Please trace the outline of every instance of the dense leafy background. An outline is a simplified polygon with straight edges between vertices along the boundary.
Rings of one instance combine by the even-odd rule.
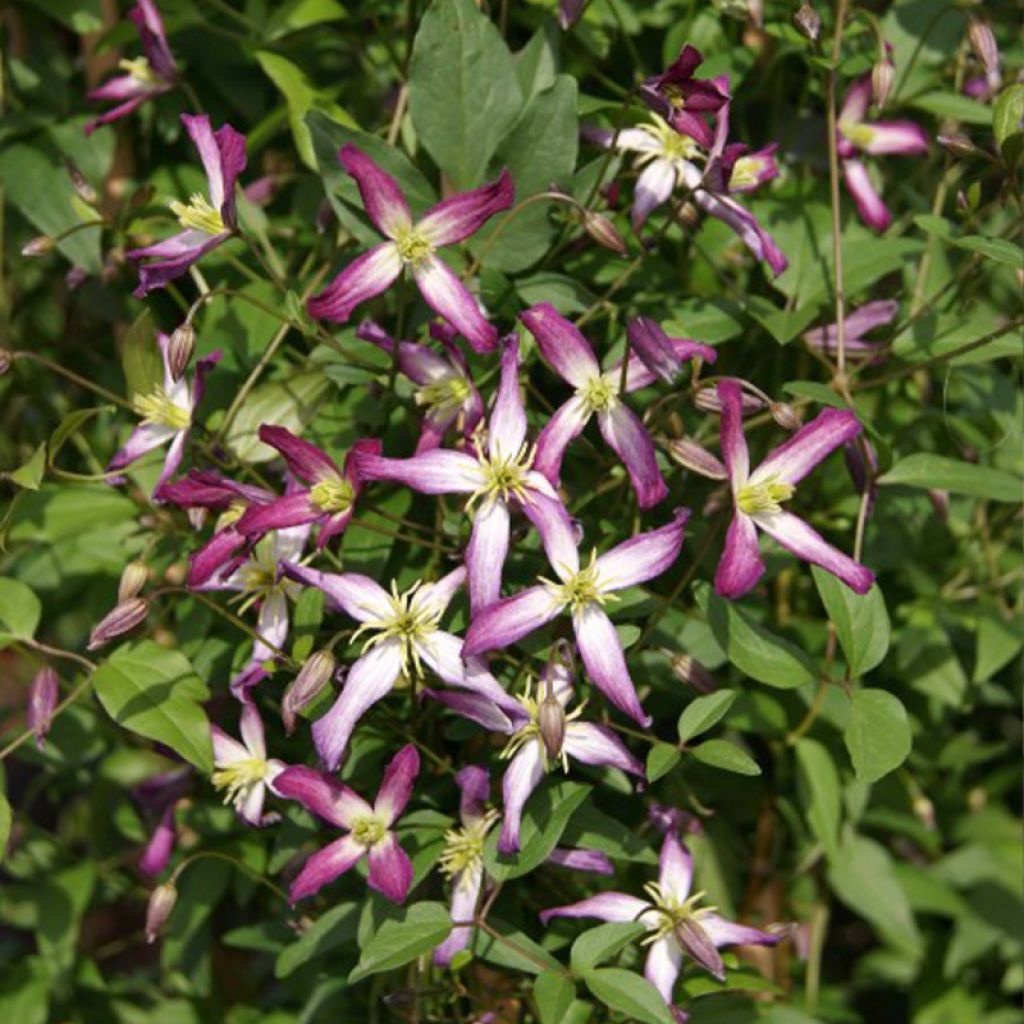
[[[616,863],[615,887],[636,892],[651,875],[659,836],[645,821],[650,799],[691,810],[704,825],[692,840],[700,886],[724,913],[797,925],[780,948],[735,961],[725,988],[691,970],[679,988],[696,1022],[1012,1024],[1023,990],[1020,795],[1020,177],[1019,11],[1012,2],[984,4],[1002,47],[1007,91],[994,105],[961,95],[972,64],[962,7],[937,0],[858,5],[838,68],[842,83],[868,70],[876,57],[869,13],[893,48],[897,77],[891,107],[930,131],[966,133],[980,153],[879,161],[895,224],[877,237],[841,201],[846,300],[899,299],[887,360],[857,373],[851,395],[879,456],[879,493],[867,525],[864,556],[880,583],[864,600],[772,548],[766,585],[734,605],[709,589],[723,525],[708,483],[671,469],[672,501],[695,508],[684,556],[670,574],[617,605],[617,622],[656,722],[652,739],[632,741],[652,780],[641,799],[612,771],[551,777],[529,807],[521,868],[536,866],[557,842],[602,848]],[[0,1015],[11,1021],[163,1022],[470,1021],[493,1009],[501,1022],[665,1021],[662,1004],[638,982],[639,947],[624,926],[539,928],[537,910],[593,891],[593,879],[542,866],[528,875],[488,858],[505,885],[462,970],[434,971],[424,956],[448,931],[445,891],[433,867],[457,802],[450,769],[492,756],[479,731],[439,713],[390,703],[360,731],[343,777],[372,794],[382,764],[410,732],[432,753],[402,830],[419,883],[407,908],[393,909],[351,877],[294,911],[269,887],[315,839],[311,818],[287,807],[279,827],[246,829],[210,789],[208,719],[236,727],[227,681],[252,641],[234,622],[180,589],[194,537],[184,514],[149,504],[155,463],[115,490],[96,479],[134,419],[123,405],[155,377],[154,327],[173,329],[197,282],[138,303],[123,253],[138,236],[166,230],[165,204],[202,184],[178,117],[194,103],[179,89],[86,139],[86,90],[138,45],[130,24],[102,0],[36,0],[5,5],[0,179],[4,240],[0,285],[0,347],[19,353],[0,385],[0,691],[10,743],[21,737],[25,692],[46,646],[81,653],[129,558],[144,556],[156,596],[141,635],[99,657],[100,669],[53,658],[72,702],[57,718],[43,753],[27,742],[4,750],[7,801],[0,800],[0,836],[6,843],[0,904]],[[417,425],[408,390],[391,391],[387,360],[344,327],[327,346],[302,315],[302,298],[375,236],[333,153],[354,139],[398,177],[416,210],[509,166],[521,199],[556,185],[614,217],[631,250],[623,260],[591,243],[565,205],[537,201],[491,242],[492,227],[471,242],[491,318],[507,326],[525,305],[546,300],[579,317],[602,353],[621,347],[626,318],[642,312],[720,349],[716,372],[740,375],[808,413],[842,401],[827,366],[797,340],[807,326],[832,321],[834,277],[824,123],[827,59],[791,27],[794,4],[766,0],[763,30],[729,14],[738,4],[672,0],[594,0],[571,32],[559,32],[550,3],[390,0],[166,0],[160,4],[189,86],[218,124],[227,119],[249,136],[247,184],[265,173],[276,185],[270,206],[242,202],[242,224],[285,285],[279,289],[236,240],[202,262],[205,281],[234,291],[207,302],[197,320],[199,353],[224,348],[189,458],[265,468],[273,454],[254,435],[261,422],[285,423],[339,454],[359,435],[385,435],[389,450],[410,452]],[[616,208],[596,188],[605,160],[578,136],[581,123],[616,126],[633,84],[663,68],[687,40],[703,49],[706,73],[731,75],[734,136],[757,146],[778,139],[785,174],[750,201],[791,261],[771,282],[719,221],[669,226],[649,252],[628,230],[629,161]],[[344,566],[406,583],[447,567],[466,537],[460,509],[383,487],[339,548]],[[141,932],[148,889],[134,862],[154,823],[132,787],[175,764],[188,766],[175,864],[203,852],[185,871],[166,940],[148,947]],[[602,547],[641,522],[617,462],[583,445],[566,462],[573,509]],[[310,592],[297,605],[290,664],[264,686],[272,752],[288,762],[310,758],[307,730],[287,739],[273,717],[283,684],[333,625]],[[800,491],[801,511],[849,551],[860,501],[837,457]],[[76,197],[63,160],[72,159],[98,194],[106,225],[72,233],[40,260],[19,257],[24,244],[97,217]],[[647,411],[661,435],[695,434],[713,444],[718,422],[696,410],[686,392]],[[673,676],[665,651],[693,655],[714,674],[719,691],[700,698]],[[392,292],[372,312],[409,336],[426,322],[426,307]],[[565,392],[532,352],[527,358],[536,427]],[[535,537],[515,546],[509,577],[519,585],[543,566]],[[764,452],[783,432],[763,416],[752,444]],[[489,361],[473,359],[478,383],[494,384]]]

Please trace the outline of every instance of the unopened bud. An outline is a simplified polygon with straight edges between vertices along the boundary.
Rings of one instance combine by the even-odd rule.
[[[10,370],[13,363],[13,357],[10,351],[4,348],[0,348],[0,377],[6,375]]]
[[[774,421],[780,426],[787,430],[792,431],[798,430],[802,424],[801,418],[797,411],[788,403],[778,402],[773,402],[770,407],[770,413]]]
[[[329,201],[325,199],[321,203],[318,208],[314,220],[314,225],[315,229],[318,234],[325,234],[336,220],[334,210]]]
[[[957,133],[938,135],[938,143],[952,155],[959,158],[969,157],[978,154],[979,150],[967,136]]]
[[[895,71],[894,65],[889,57],[885,56],[877,61],[873,67],[871,75],[872,89],[874,100],[879,110],[883,109],[888,101],[892,90]]]
[[[336,659],[330,651],[325,649],[315,652],[304,664],[296,677],[285,691],[282,701],[282,720],[287,734],[291,735],[295,729],[297,713],[312,703],[330,681],[335,671]]]
[[[671,656],[671,665],[674,675],[681,681],[687,684],[700,693],[707,694],[716,691],[716,685],[713,677],[706,667],[696,659],[688,655],[676,654]]]
[[[621,256],[627,256],[628,248],[624,239],[610,219],[603,214],[587,210],[584,215],[583,225],[588,235],[601,246]]]
[[[923,824],[928,828],[933,830],[936,826],[936,821],[934,805],[926,796],[920,794],[913,799],[913,809],[914,813]]]
[[[55,242],[52,237],[43,235],[33,239],[22,248],[21,255],[25,257],[34,257],[42,255],[53,250],[55,246]]]
[[[702,411],[712,413],[722,413],[722,403],[718,396],[716,388],[708,386],[700,389],[696,394],[694,400],[695,406]],[[744,389],[741,400],[742,414],[746,416],[762,410],[766,404],[762,399]]]
[[[585,0],[560,0],[558,15],[559,26],[564,30],[569,29],[579,18],[583,11]]]
[[[170,917],[176,902],[178,894],[176,887],[169,882],[158,886],[152,891],[147,907],[145,927],[145,932],[147,943],[153,943],[163,929]]]
[[[117,605],[97,625],[90,635],[87,649],[91,651],[104,646],[113,639],[131,630],[141,623],[148,616],[148,604],[144,598],[135,597]]]
[[[50,666],[45,666],[37,672],[30,686],[28,698],[26,720],[28,726],[33,732],[37,748],[42,751],[59,697],[58,678],[56,673]]]
[[[728,477],[725,467],[717,457],[697,442],[686,438],[671,440],[668,445],[669,455],[678,463],[687,469],[709,479],[724,480]]]
[[[173,331],[168,342],[168,364],[171,375],[174,380],[180,380],[188,366],[194,352],[196,333],[191,323],[187,320]]]
[[[948,491],[939,489],[931,489],[926,492],[932,504],[936,515],[943,524],[948,521],[950,503]]]
[[[969,20],[968,37],[970,44],[986,73],[991,75],[998,72],[1000,60],[998,46],[991,28],[987,21],[972,16]]]
[[[561,704],[553,694],[548,694],[541,703],[538,710],[537,725],[548,758],[554,760],[560,757],[566,731],[566,717],[564,709]]]
[[[693,203],[685,202],[679,212],[677,219],[680,224],[685,227],[692,230],[699,224],[700,216],[698,209]]]
[[[809,2],[804,1],[793,17],[794,25],[803,36],[813,42],[817,42],[820,36],[821,28],[821,18]]]
[[[76,164],[70,160],[65,160],[65,166],[75,192],[81,200],[90,206],[96,206],[99,198],[97,193]]]
[[[148,578],[148,571],[144,563],[136,560],[127,564],[124,569],[119,583],[118,596],[118,603],[121,604],[138,595]]]

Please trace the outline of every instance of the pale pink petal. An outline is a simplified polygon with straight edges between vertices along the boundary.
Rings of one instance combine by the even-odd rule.
[[[542,474],[553,484],[557,485],[565,452],[570,444],[583,430],[590,418],[591,412],[584,399],[578,395],[574,395],[553,414],[538,436],[536,444],[536,452],[533,464],[534,469]]]
[[[520,319],[535,338],[544,358],[566,382],[576,388],[584,387],[587,383],[600,375],[600,367],[590,344],[578,329],[549,303],[539,303],[520,314]]]
[[[471,922],[475,914],[483,879],[482,869],[478,866],[475,870],[468,869],[455,875],[452,880],[452,893],[450,914],[453,922]],[[472,926],[467,924],[455,927],[444,942],[435,949],[433,957],[434,963],[440,966],[447,966],[456,954],[467,947],[472,936]]]
[[[498,842],[498,850],[505,854],[519,852],[521,819],[526,801],[545,775],[541,742],[537,738],[525,744],[513,758],[503,777],[503,812],[501,833]]]
[[[416,612],[428,610],[439,617],[444,613],[454,596],[465,584],[467,577],[467,569],[463,566],[458,566],[436,582],[421,586],[416,592],[412,600],[412,609]]]
[[[342,828],[351,829],[357,820],[372,815],[373,809],[365,800],[348,787],[327,775],[304,766],[288,766],[274,778],[274,790],[282,798],[295,801],[311,813],[332,825]]]
[[[511,458],[517,455],[523,445],[527,428],[526,412],[519,386],[519,334],[513,333],[502,339],[501,372],[499,387],[487,423],[487,435],[488,451],[492,459]]]
[[[842,170],[846,186],[854,200],[861,218],[869,227],[880,232],[885,230],[892,222],[892,215],[871,181],[867,168],[860,160],[847,159],[842,161]]]
[[[621,740],[608,728],[591,723],[574,721],[567,724],[563,749],[568,756],[588,765],[616,767],[623,771],[644,777],[644,766],[629,751]]]
[[[486,804],[490,796],[490,775],[487,769],[478,765],[467,765],[456,774],[455,781],[460,790],[460,818],[465,826],[471,825],[483,817]]]
[[[665,835],[659,858],[659,885],[664,893],[677,902],[682,904],[689,896],[692,888],[693,876],[692,856],[673,831]]]
[[[664,499],[668,490],[657,463],[654,444],[649,432],[634,412],[618,400],[610,409],[599,412],[597,418],[602,435],[624,464],[630,477],[640,508],[649,509]]]
[[[750,517],[737,509],[729,526],[721,559],[717,568],[714,581],[716,593],[723,597],[738,598],[750,591],[767,569],[760,555],[757,532],[754,522]]]
[[[426,639],[417,642],[416,649],[419,656],[444,682],[486,697],[507,715],[517,716],[521,714],[522,708],[514,698],[506,693],[481,660],[475,657],[462,658],[462,640],[449,633],[437,629]]]
[[[623,651],[614,626],[606,614],[598,605],[591,603],[573,612],[573,623],[579,651],[590,678],[612,704],[645,728],[651,724],[652,718],[644,712],[627,668]]]
[[[252,661],[262,661],[276,657],[286,643],[289,626],[288,601],[284,593],[275,591],[266,595],[261,604],[257,624],[258,639],[254,639]]]
[[[593,918],[607,922],[624,923],[638,921],[645,912],[650,910],[651,904],[647,901],[621,892],[606,892],[572,904],[548,909],[540,913],[541,922],[546,924],[554,918]]]
[[[208,182],[210,204],[219,211],[225,199],[223,184],[224,180],[220,149],[214,136],[209,117],[204,114],[198,115],[182,114],[181,119],[189,135],[199,154]]]
[[[709,214],[723,221],[736,233],[755,258],[768,264],[774,275],[781,274],[788,265],[788,261],[769,232],[765,229],[751,212],[729,196],[716,194],[701,189],[694,193],[694,201]]]
[[[244,745],[230,736],[214,724],[211,728],[212,747],[215,767],[227,767],[231,765],[250,758],[250,754]]]
[[[498,337],[497,331],[483,315],[477,302],[455,273],[438,256],[430,256],[412,266],[412,273],[424,299],[431,308],[450,323],[470,344],[479,354],[495,350]]]
[[[161,500],[161,489],[177,471],[181,463],[188,435],[187,430],[182,430],[175,434],[166,454],[163,467],[152,492],[153,501],[159,504]]]
[[[376,227],[387,237],[393,239],[409,231],[412,226],[410,211],[405,197],[395,179],[356,146],[350,143],[342,147],[338,154],[338,160],[357,185],[367,214]]]
[[[840,121],[855,124],[862,122],[868,112],[871,103],[872,87],[870,75],[864,75],[856,80],[849,88],[843,100],[839,116]]]
[[[749,475],[749,452],[744,434],[742,421],[743,413],[742,388],[738,382],[732,379],[724,379],[717,384],[716,392],[722,407],[721,420],[721,451],[734,494],[747,483]]]
[[[672,161],[657,157],[646,166],[636,181],[634,192],[634,200],[631,213],[631,220],[634,230],[639,231],[652,211],[667,201],[671,195],[676,184],[676,171]]]
[[[579,556],[575,529],[566,509],[559,498],[546,495],[532,488],[526,492],[526,499],[521,504],[522,511],[538,531],[549,562],[561,580],[569,579],[579,571]]]
[[[682,965],[682,951],[671,933],[659,938],[650,946],[644,969],[644,977],[658,990],[665,1002],[671,1004],[673,989]]]
[[[299,874],[292,883],[289,890],[289,900],[293,905],[302,899],[314,894],[352,868],[366,853],[365,847],[355,841],[349,834],[313,854],[308,858]]]
[[[369,480],[397,482],[425,494],[472,493],[481,487],[484,480],[478,461],[470,454],[444,449],[436,449],[405,459],[395,459],[372,456],[361,457],[359,461],[359,471],[363,479]]]
[[[291,562],[282,562],[281,569],[289,578],[305,585],[318,588],[327,596],[331,607],[360,622],[379,620],[389,617],[392,611],[391,598],[387,591],[369,577],[358,573],[326,573]]]
[[[716,947],[736,945],[775,945],[781,940],[781,936],[755,928],[731,922],[714,913],[703,913],[698,919],[701,926],[711,939]]]
[[[415,746],[411,744],[405,744],[387,765],[374,806],[374,814],[384,820],[390,828],[402,813],[411,797],[414,783],[420,768],[420,758]]]
[[[307,301],[307,311],[313,319],[342,323],[348,320],[354,309],[362,303],[384,292],[397,279],[404,265],[394,242],[385,242],[363,253],[345,267],[322,292]]]
[[[513,721],[492,699],[470,691],[445,691],[426,688],[421,690],[421,694],[437,701],[445,707],[490,731],[510,735],[514,730]],[[518,725],[521,720],[517,717],[514,721]]]
[[[597,559],[598,576],[602,590],[619,590],[645,582],[662,574],[675,562],[683,546],[684,530],[690,514],[688,509],[681,508],[676,510],[672,521],[663,527],[639,534],[617,546]]]
[[[662,148],[661,143],[651,133],[640,128],[633,128],[620,131],[616,139],[616,149],[620,150],[645,153],[660,153]],[[610,143],[612,137],[610,133],[606,142]]]
[[[925,153],[929,150],[929,136],[920,125],[909,121],[879,121],[862,126],[871,132],[866,141],[858,147],[870,155],[913,155]]]
[[[475,615],[467,632],[462,652],[465,657],[509,646],[538,629],[558,615],[564,607],[546,585],[539,585],[530,588],[512,597],[501,600]]]
[[[795,485],[832,452],[859,434],[862,427],[853,411],[826,408],[812,421],[802,427],[784,443],[771,451],[750,476],[749,481],[751,485],[775,479],[784,483]]]
[[[476,513],[469,542],[465,554],[465,561],[469,576],[469,592],[473,615],[500,598],[503,566],[508,552],[510,531],[510,519],[507,506],[503,500],[498,499],[483,502]]]
[[[172,855],[176,838],[174,803],[166,807],[157,826],[138,861],[139,870],[151,878],[161,873],[167,866]]]
[[[498,179],[479,188],[452,196],[432,207],[416,225],[416,232],[433,245],[438,247],[452,244],[462,241],[475,233],[495,214],[510,207],[514,200],[514,189],[511,176],[507,170],[502,170]]]
[[[569,869],[604,875],[614,875],[615,868],[608,856],[599,850],[566,848],[560,847],[554,849],[547,859],[546,863],[555,865]]]
[[[115,455],[106,468],[108,472],[113,472],[124,468],[133,463],[146,453],[165,444],[177,433],[171,428],[156,424],[143,424],[133,429],[126,443]]]
[[[260,760],[266,759],[266,748],[264,728],[259,712],[254,704],[245,704],[242,708],[240,719],[240,735],[251,757]]]

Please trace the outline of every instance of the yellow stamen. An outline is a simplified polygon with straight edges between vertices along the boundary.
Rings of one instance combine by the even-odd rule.
[[[703,891],[694,894],[683,901],[678,901],[668,893],[655,881],[645,885],[644,890],[654,905],[655,918],[645,922],[652,932],[642,944],[650,944],[667,934],[673,932],[679,925],[688,920],[698,920],[702,917],[715,912],[717,908],[713,906],[699,908],[695,905],[706,895]]]
[[[759,176],[762,172],[764,165],[764,160],[748,157],[741,157],[735,162],[730,179],[730,188],[736,188],[757,185]]]
[[[439,868],[445,876],[451,878],[482,865],[484,844],[487,834],[498,818],[498,813],[494,810],[488,810],[483,816],[470,826],[448,830],[445,834],[445,848],[439,859]]]
[[[185,429],[190,425],[191,415],[190,410],[177,405],[162,387],[156,387],[149,395],[135,395],[132,403],[135,410],[143,419],[144,423],[168,427],[176,431]]]
[[[609,410],[616,404],[618,392],[616,384],[602,376],[592,377],[578,392],[583,399],[590,414]]]
[[[121,59],[118,63],[119,68],[127,72],[130,77],[141,84],[150,85],[160,84],[162,80],[156,75],[148,61],[143,55],[133,59]]]
[[[269,763],[265,759],[247,758],[223,767],[212,774],[211,781],[216,790],[225,790],[224,803],[233,803],[245,798],[253,787],[265,780]]]
[[[593,602],[600,605],[618,600],[617,596],[610,592],[604,592],[600,584],[596,562],[596,549],[591,554],[590,563],[565,581],[555,582],[542,577],[541,581],[551,589],[553,598],[562,606],[569,605],[574,612],[581,610]]]
[[[839,126],[841,134],[856,147],[864,149],[870,145],[876,134],[875,128],[865,123],[843,121]]]
[[[748,484],[740,488],[736,496],[736,503],[740,510],[749,515],[760,513],[776,513],[781,511],[781,503],[792,497],[795,489],[793,485],[779,481],[775,475],[757,484]]]
[[[180,224],[187,229],[195,229],[212,236],[224,233],[226,228],[220,212],[209,203],[204,196],[199,193],[195,193],[191,197],[188,205],[175,201],[170,204],[171,211],[178,219]]]
[[[367,848],[372,847],[384,837],[388,830],[387,824],[381,819],[374,815],[358,818],[354,823],[351,832],[352,837],[360,844]]]
[[[418,405],[426,407],[430,412],[441,414],[450,414],[460,409],[470,393],[469,383],[461,375],[453,374],[452,375],[422,386],[415,392],[415,400]]]
[[[528,680],[524,693],[516,698],[529,716],[529,721],[512,735],[499,755],[500,759],[510,759],[529,742],[535,740],[540,746],[544,771],[551,771],[554,762],[549,758],[540,729],[540,712],[541,698],[539,681],[535,688]],[[579,706],[565,716],[566,725],[578,719],[588,703],[585,699]],[[568,772],[568,756],[563,746],[556,760],[561,764],[563,771]]]
[[[312,487],[310,493],[310,499],[317,508],[326,513],[333,514],[345,511],[351,507],[354,499],[354,490],[350,483],[343,477],[332,477],[321,480]]]
[[[396,237],[395,242],[399,254],[402,261],[415,267],[433,254],[434,247],[428,240],[414,230],[410,229]]]
[[[506,502],[513,497],[524,503],[527,499],[527,476],[535,456],[535,447],[525,443],[513,454],[508,456],[501,454],[492,457],[480,456],[478,461],[484,477],[484,483],[472,493],[467,504],[467,509],[480,499],[487,503],[493,502],[499,498]],[[485,451],[486,443],[483,433],[479,432],[476,437],[477,450],[481,452]]]
[[[422,582],[417,580],[412,587],[403,593],[398,593],[397,584],[393,581],[390,599],[391,607],[389,615],[363,623],[352,637],[353,643],[363,632],[370,631],[377,633],[364,641],[363,652],[389,639],[398,639],[401,645],[403,670],[407,677],[411,667],[418,676],[423,674],[416,643],[427,640],[437,629],[441,613],[430,604],[421,604],[418,592]]]

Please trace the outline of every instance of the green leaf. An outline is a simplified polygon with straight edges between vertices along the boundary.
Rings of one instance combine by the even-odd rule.
[[[992,116],[993,132],[996,142],[1005,157],[1007,150],[1007,143],[1016,136],[1020,136],[1022,132],[1022,120],[1024,120],[1024,84],[1013,83],[1001,92],[994,103]]]
[[[815,381],[796,380],[786,383],[783,387],[783,391],[788,394],[797,397],[809,398],[814,401],[838,409],[848,409],[849,405],[829,386]]]
[[[312,419],[322,399],[326,397],[330,383],[325,374],[318,372],[301,372],[284,381],[274,382],[255,388],[233,421],[226,441],[240,460],[247,462],[265,462],[277,457],[279,452],[258,440],[258,428],[265,423],[283,426],[295,433],[302,433],[303,429]]]
[[[94,679],[95,690],[102,705],[115,721],[132,731],[170,747],[205,774],[211,773],[213,767],[210,725],[201,703],[210,695],[186,657],[179,652],[163,648],[148,640],[135,645],[122,646],[96,671]]]
[[[646,773],[648,781],[653,782],[664,776],[678,764],[681,758],[681,752],[676,746],[660,742],[653,745],[648,753],[646,761]]]
[[[89,905],[90,899],[97,880],[96,863],[84,860],[71,867],[47,875],[41,883],[37,893],[39,916],[38,941],[40,954],[46,958],[52,967],[62,972],[69,971],[74,964],[75,950],[82,918]]]
[[[554,22],[549,19],[541,25],[523,48],[514,55],[515,69],[522,93],[524,103],[529,104],[536,95],[550,88],[554,83],[558,68],[558,52],[560,45],[560,33]]]
[[[1024,645],[1024,637],[1021,633],[1018,622],[1013,617],[1008,621],[996,608],[980,609],[975,629],[976,635],[976,657],[973,678],[973,682],[981,682],[989,679],[1015,657]]]
[[[948,118],[972,125],[987,126],[992,123],[992,112],[986,104],[954,92],[935,91],[910,99],[910,105],[943,118]]]
[[[570,960],[573,971],[577,973],[583,973],[614,957],[626,946],[646,932],[645,926],[638,922],[615,922],[603,924],[585,931],[576,938],[571,949]]]
[[[695,589],[697,602],[705,614],[713,635],[731,663],[751,678],[775,687],[787,689],[799,687],[817,678],[817,672],[810,658],[798,647],[754,622],[736,604],[715,595],[708,584],[699,584]]]
[[[163,366],[156,340],[156,331],[151,312],[148,308],[134,320],[125,335],[121,350],[121,359],[126,385],[126,394],[130,398],[136,395],[148,395],[157,387],[163,385]]]
[[[761,775],[761,768],[746,752],[731,742],[720,739],[711,739],[691,749],[692,755],[702,762],[714,767],[739,774],[751,776]]]
[[[0,766],[0,865],[4,861],[13,820],[12,810],[6,794],[6,775],[1,764]]]
[[[101,413],[112,411],[114,406],[102,406],[100,407],[74,410],[65,415],[58,426],[50,436],[48,444],[48,461],[51,466],[55,464],[55,459],[69,439],[77,433],[87,421]]]
[[[739,336],[745,328],[745,319],[742,307],[732,300],[700,298],[673,303],[670,307],[671,319],[662,325],[669,335],[686,337],[708,344],[715,344]]]
[[[575,987],[571,981],[561,973],[546,971],[537,976],[534,982],[533,995],[540,1018],[540,1024],[561,1024],[575,997]]]
[[[496,965],[527,973],[536,974],[545,970],[560,970],[560,964],[550,953],[523,933],[501,919],[490,916],[487,923],[500,937],[495,936],[482,929],[475,929],[471,941],[470,948],[474,956]]]
[[[353,983],[371,975],[399,967],[417,958],[442,943],[451,931],[452,923],[448,908],[439,902],[422,902],[401,910],[397,918],[385,921],[362,950],[359,962],[349,975],[349,982]]]
[[[795,745],[802,799],[807,819],[813,833],[822,843],[831,862],[837,856],[841,815],[841,792],[839,775],[832,756],[825,746],[813,739],[803,738]]]
[[[356,936],[361,906],[354,902],[346,902],[330,908],[293,942],[280,952],[275,963],[275,977],[279,979],[286,978],[301,966],[342,946],[351,946]]]
[[[629,1019],[651,1024],[672,1024],[672,1018],[667,1005],[653,985],[640,975],[618,968],[602,968],[585,973],[583,979],[587,987],[594,996],[607,1006],[626,1015]]]
[[[1008,240],[1000,238],[992,238],[976,235],[969,235],[950,239],[950,243],[962,249],[979,253],[987,258],[1011,267],[1016,270],[1024,266],[1024,249]]]
[[[485,866],[490,875],[498,881],[503,881],[527,874],[545,861],[557,844],[572,815],[588,796],[591,786],[564,780],[536,790],[527,803],[520,832],[521,849],[518,854],[501,854],[497,853],[498,829],[492,830],[485,845]]]
[[[523,102],[513,59],[498,29],[471,0],[434,0],[420,21],[413,48],[409,72],[409,112],[419,140],[436,163],[460,191],[482,183],[486,168],[498,145],[517,119]]]
[[[40,601],[28,586],[18,580],[0,577],[0,650],[15,642],[32,639],[41,617],[42,609]]]
[[[835,626],[839,641],[844,651],[851,674],[855,678],[869,671],[882,662],[888,650],[891,632],[891,626],[883,595],[875,584],[864,597],[855,593],[829,573],[817,566],[812,566],[812,575],[829,617]]]
[[[1022,493],[1021,481],[1013,475],[1004,471],[927,453],[915,453],[896,462],[890,470],[879,478],[879,483],[885,485],[899,484],[926,489],[938,489],[996,501],[1016,503],[1020,502]]]
[[[680,742],[685,743],[693,737],[707,731],[723,718],[738,695],[734,690],[720,690],[708,695],[698,697],[692,701],[682,713],[678,722],[678,731]]]
[[[265,38],[275,39],[313,26],[346,19],[347,15],[343,5],[336,0],[286,0],[286,2],[275,5],[266,26]]]
[[[858,779],[868,782],[877,781],[903,763],[911,749],[912,741],[910,725],[903,704],[891,692],[875,689],[859,689],[851,693],[851,710],[844,734],[844,739]]]
[[[21,488],[34,491],[38,490],[44,475],[46,460],[46,443],[44,442],[38,445],[30,458],[18,468],[3,475]]]

